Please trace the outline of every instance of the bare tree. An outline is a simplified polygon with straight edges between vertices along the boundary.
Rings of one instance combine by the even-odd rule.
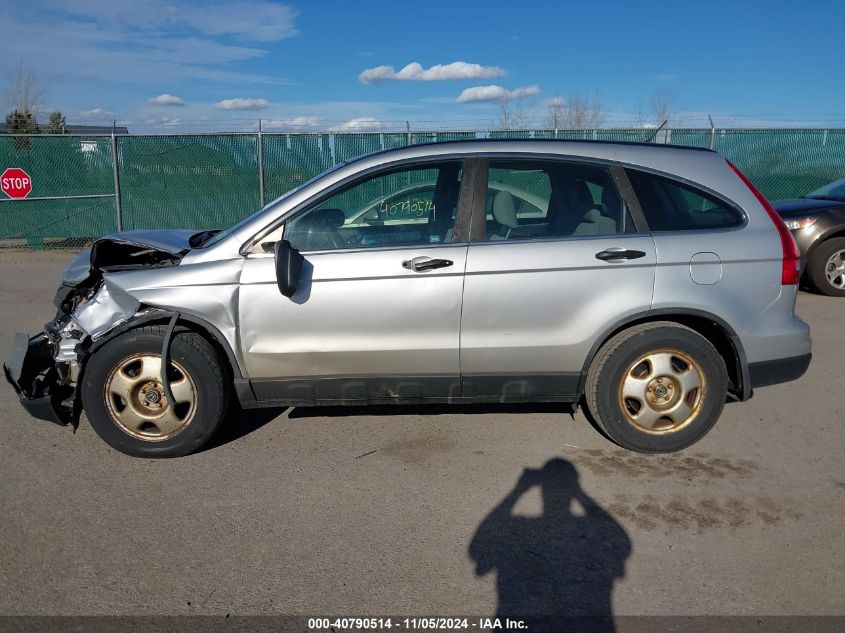
[[[673,116],[672,111],[672,107],[677,98],[676,92],[665,88],[659,88],[653,95],[651,101],[652,110],[654,114],[656,125],[661,125],[664,121],[671,122]]]
[[[511,128],[511,96],[506,90],[496,101],[499,111],[499,116],[498,127],[505,130]]]
[[[600,128],[603,124],[605,119],[602,103],[598,97],[588,98],[575,96],[565,100],[557,97],[547,102],[547,125],[555,129],[587,130]]]
[[[504,130],[523,129],[527,127],[530,117],[531,104],[529,97],[531,95],[519,90],[513,91],[505,91],[497,98],[496,102],[499,108],[499,113],[498,128]]]
[[[43,106],[45,93],[42,85],[36,73],[21,62],[15,70],[9,74],[6,99],[11,110],[24,113],[29,111],[34,117]]]
[[[646,117],[643,115],[642,105],[639,101],[637,107],[637,112],[634,118],[636,127],[639,128],[643,128],[648,127],[650,122],[646,121]]]
[[[564,116],[565,100],[559,96],[554,97],[546,102],[547,109],[546,128],[551,129],[559,129],[562,124]]]

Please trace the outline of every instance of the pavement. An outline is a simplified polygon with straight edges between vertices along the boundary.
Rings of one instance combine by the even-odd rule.
[[[28,418],[9,387],[0,387],[0,615],[184,614],[425,615],[492,615],[498,611],[616,615],[844,615],[845,440],[843,300],[801,292],[797,312],[813,327],[814,361],[800,381],[758,390],[751,402],[730,404],[709,436],[683,453],[647,457],[620,450],[597,433],[583,416],[559,405],[442,407],[299,408],[238,414],[211,448],[181,459],[150,460],[125,457],[100,441],[84,418],[78,432]],[[0,251],[0,352],[9,353],[15,331],[38,331],[53,315],[52,296],[69,253]]]

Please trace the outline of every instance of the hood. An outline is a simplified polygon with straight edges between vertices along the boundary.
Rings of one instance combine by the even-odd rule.
[[[841,207],[845,208],[845,201],[837,201],[808,198],[801,198],[798,199],[778,201],[772,203],[774,207],[782,217],[787,218],[801,217],[818,213]]]
[[[68,286],[78,286],[93,276],[97,276],[103,271],[109,272],[114,271],[176,265],[191,248],[190,238],[198,233],[198,230],[171,230],[127,231],[105,236],[95,241],[91,247],[80,252],[65,269],[62,282]]]

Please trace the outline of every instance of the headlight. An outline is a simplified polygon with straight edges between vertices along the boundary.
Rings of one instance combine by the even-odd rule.
[[[814,217],[808,217],[792,220],[786,220],[785,223],[789,230],[797,230],[806,228],[811,226],[816,223],[818,218]]]

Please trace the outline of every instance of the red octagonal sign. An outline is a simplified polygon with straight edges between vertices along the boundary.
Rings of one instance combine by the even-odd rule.
[[[27,197],[32,191],[32,181],[29,175],[23,170],[19,168],[7,168],[0,177],[0,189],[9,197],[15,199],[22,199]]]

